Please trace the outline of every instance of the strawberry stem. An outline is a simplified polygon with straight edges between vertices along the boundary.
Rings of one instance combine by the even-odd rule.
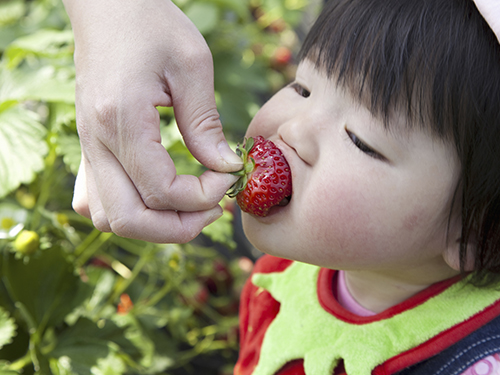
[[[236,196],[238,193],[244,189],[248,180],[248,175],[252,173],[255,167],[255,161],[252,157],[248,161],[248,154],[253,147],[254,143],[254,138],[249,138],[244,140],[244,144],[242,148],[239,143],[235,152],[242,158],[244,165],[242,169],[236,172],[231,172],[231,174],[240,177],[236,183],[230,188],[226,194],[227,195],[232,198]]]

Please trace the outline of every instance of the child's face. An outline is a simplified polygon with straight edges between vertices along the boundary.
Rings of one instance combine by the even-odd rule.
[[[356,103],[351,96],[329,80],[306,59],[299,65],[295,82],[279,91],[262,107],[249,126],[247,136],[261,135],[272,140],[283,152],[292,169],[293,197],[287,206],[274,208],[269,216],[261,218],[243,214],[243,225],[249,240],[259,249],[270,254],[337,269],[356,270],[372,270],[396,273],[430,283],[450,276],[455,273],[443,260],[442,255],[446,248],[448,219],[453,192],[457,182],[459,163],[452,146],[445,143],[420,130],[408,130],[405,124],[392,126],[390,131],[364,107]],[[452,230],[449,241],[455,243]]]

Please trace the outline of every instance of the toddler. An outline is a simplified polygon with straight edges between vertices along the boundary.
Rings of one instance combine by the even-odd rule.
[[[295,80],[272,97],[255,116],[248,129],[247,136],[261,135],[275,142],[288,160],[292,172],[293,194],[287,206],[274,208],[266,218],[243,214],[244,233],[257,248],[268,254],[260,258],[243,292],[240,314],[241,349],[235,375],[306,374],[310,375],[431,374],[495,373],[500,351],[500,44],[471,0],[330,0],[307,36],[299,56],[299,64]]]

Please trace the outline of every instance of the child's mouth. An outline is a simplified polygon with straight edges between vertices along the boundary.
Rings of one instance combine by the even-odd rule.
[[[274,206],[270,208],[266,216],[267,217],[274,217],[274,216],[279,214],[285,212],[285,210],[288,210],[287,207],[290,204],[292,197],[291,195],[282,199],[279,203]]]
[[[283,207],[288,205],[291,199],[291,196],[288,196],[286,197],[278,203],[278,206]]]

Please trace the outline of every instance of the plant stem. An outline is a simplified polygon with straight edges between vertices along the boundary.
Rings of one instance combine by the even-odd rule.
[[[99,232],[98,236],[94,241],[90,242],[86,248],[80,246],[75,250],[75,254],[77,250],[81,253],[75,262],[75,267],[78,268],[84,265],[99,249],[114,233],[104,233]],[[91,233],[90,237],[94,233]]]
[[[110,304],[123,293],[131,284],[137,277],[142,270],[145,265],[150,261],[151,255],[154,251],[154,245],[148,244],[139,258],[132,271],[131,276],[118,286],[113,293],[110,298]]]
[[[11,363],[7,368],[8,370],[17,371],[22,369],[32,362],[30,350],[24,356]]]
[[[41,210],[45,207],[49,199],[51,190],[51,186],[53,182],[55,174],[54,169],[55,163],[57,156],[54,145],[49,142],[50,149],[48,154],[45,160],[45,168],[41,177],[41,183],[40,192],[38,196],[31,221],[31,230],[37,230],[40,224],[42,214]],[[49,137],[50,139],[50,132]]]
[[[80,245],[75,248],[74,253],[76,257],[77,257],[83,253],[86,249],[101,233],[98,229],[93,229],[93,231],[89,234],[87,236]]]
[[[172,289],[172,285],[170,281],[165,280],[165,284],[150,298],[140,306],[140,310],[145,310],[150,307],[155,305]],[[139,314],[140,312],[141,311],[136,312]]]

